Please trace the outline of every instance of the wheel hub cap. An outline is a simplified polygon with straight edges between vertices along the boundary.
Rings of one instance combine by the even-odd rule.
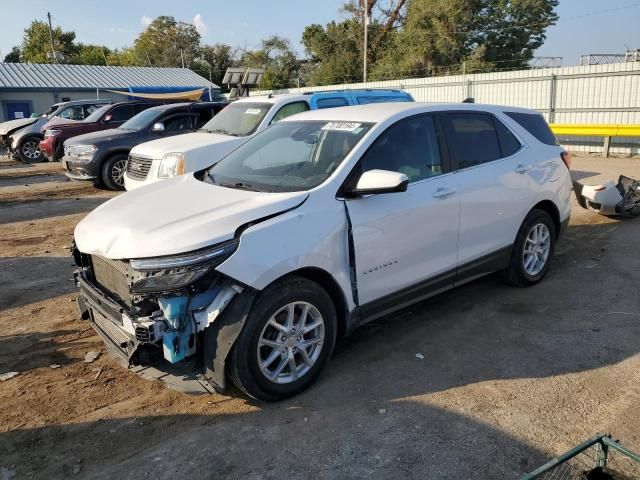
[[[263,329],[259,338],[257,352],[260,371],[271,382],[282,384],[294,382],[308,373],[319,357],[323,346],[325,331],[323,318],[318,309],[310,303],[304,302],[292,302],[277,310],[270,318]]]
[[[551,244],[551,236],[548,228],[544,223],[540,223],[533,226],[529,231],[526,238],[522,257],[523,267],[527,274],[534,276],[542,272],[545,266],[549,256]]]

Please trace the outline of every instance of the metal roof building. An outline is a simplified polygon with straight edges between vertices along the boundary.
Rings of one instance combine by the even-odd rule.
[[[34,113],[39,113],[47,110],[51,104],[61,101],[94,98],[110,98],[120,101],[127,100],[126,96],[104,91],[110,89],[128,89],[132,87],[169,88],[174,87],[217,89],[217,86],[189,69],[175,68],[105,66],[42,64],[0,63],[0,121],[27,117]]]

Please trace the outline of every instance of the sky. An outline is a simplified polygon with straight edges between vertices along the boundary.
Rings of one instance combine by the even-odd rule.
[[[102,44],[112,48],[128,46],[152,19],[160,15],[169,15],[181,20],[193,23],[201,33],[203,43],[225,43],[245,49],[258,47],[260,39],[276,34],[289,38],[300,55],[304,52],[299,40],[306,25],[313,23],[324,24],[341,16],[340,7],[345,0],[245,0],[238,2],[215,0],[191,0],[179,2],[172,0],[111,0],[107,2],[92,0],[57,0],[53,2],[45,0],[0,0],[0,54],[4,57],[14,45],[20,44],[24,29],[34,18],[45,20],[47,11],[51,12],[54,25],[60,25],[65,30],[75,30],[78,42]],[[561,56],[565,66],[578,64],[581,53],[622,53],[628,48],[640,48],[640,0],[560,0],[557,12],[560,17],[558,24],[548,29],[546,42],[535,54],[542,56]]]

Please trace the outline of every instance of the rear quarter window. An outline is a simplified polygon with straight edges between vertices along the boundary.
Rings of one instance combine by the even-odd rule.
[[[558,145],[558,141],[542,115],[534,113],[508,112],[503,112],[508,116],[514,120],[538,140],[543,143],[549,145]]]
[[[317,100],[317,105],[318,109],[337,107],[344,106],[348,106],[349,104],[348,100],[343,97],[329,97],[327,98],[322,98]]]

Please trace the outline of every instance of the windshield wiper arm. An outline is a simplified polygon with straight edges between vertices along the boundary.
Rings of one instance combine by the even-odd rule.
[[[234,136],[236,137],[239,136],[238,134],[231,132],[227,130],[221,129],[216,129],[212,130],[208,130],[209,133],[220,133],[225,135]]]
[[[248,184],[246,184],[242,182],[238,182],[234,183],[222,183],[216,184],[223,187],[232,188],[251,191],[259,192],[260,190]]]

